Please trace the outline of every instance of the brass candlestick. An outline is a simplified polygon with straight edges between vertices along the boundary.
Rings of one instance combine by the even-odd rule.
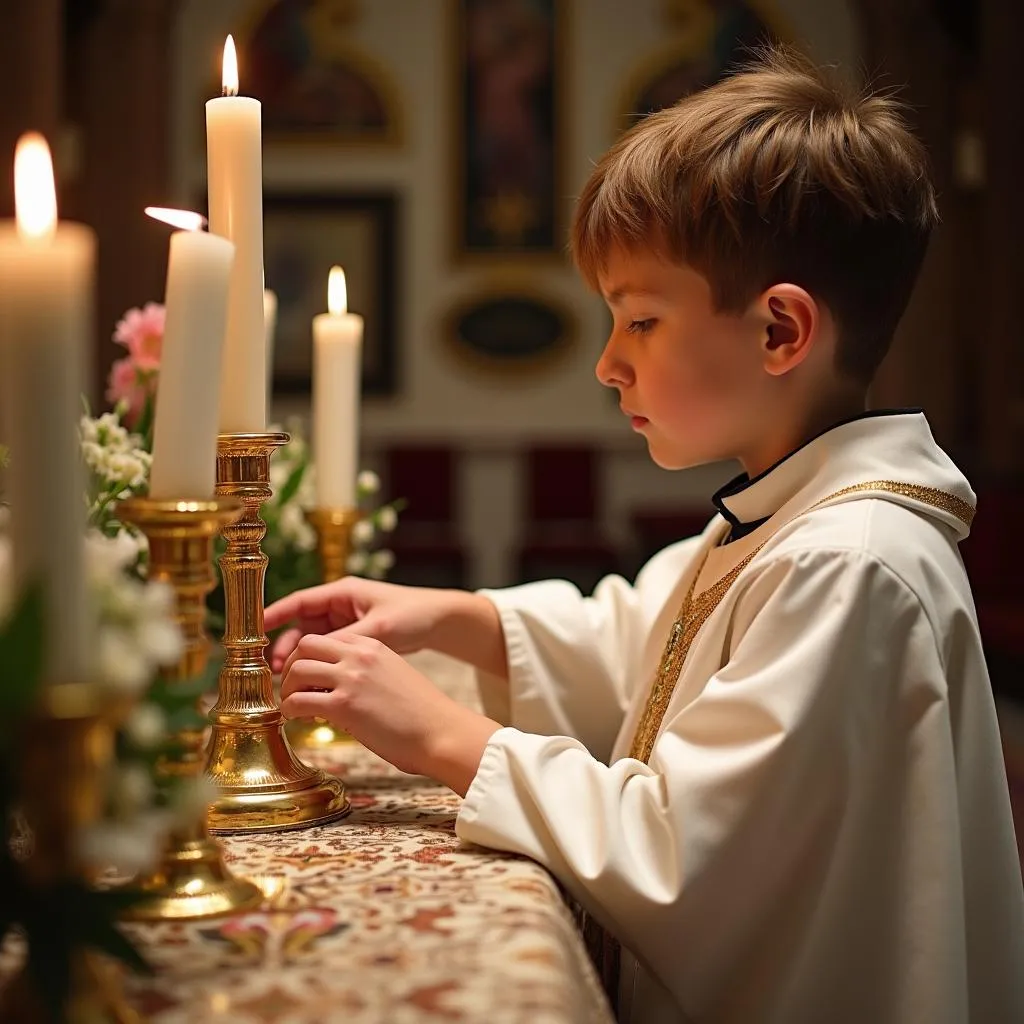
[[[73,683],[45,686],[38,709],[18,738],[17,787],[20,808],[28,828],[26,849],[21,853],[25,878],[32,887],[53,892],[68,882],[87,879],[90,873],[77,854],[79,833],[99,818],[103,801],[102,775],[113,756],[113,729],[110,702],[94,684]],[[65,1009],[66,1019],[138,1024],[140,1019],[122,994],[120,966],[92,951],[78,950],[72,956],[69,1001]],[[24,1024],[48,1024],[53,1018],[39,988],[39,980],[26,964],[0,993],[0,1020],[20,1021]]]
[[[327,508],[308,509],[305,516],[317,533],[322,582],[330,582],[341,578],[347,574],[347,565],[352,546],[351,539],[352,529],[362,516],[357,508]],[[321,748],[355,740],[349,733],[320,718],[294,719],[287,723],[287,733],[292,743],[298,747]]]
[[[314,508],[306,511],[306,517],[317,533],[322,582],[331,582],[341,578],[347,574],[347,565],[352,546],[352,529],[362,516],[358,508]]]
[[[118,504],[119,517],[138,528],[149,540],[148,579],[166,581],[176,593],[178,621],[184,636],[184,649],[177,664],[162,671],[166,680],[189,680],[200,676],[207,667],[210,645],[205,626],[206,614],[205,598],[217,582],[213,569],[213,539],[224,526],[240,516],[242,503],[233,498],[199,501],[165,501],[137,497]],[[233,876],[225,864],[219,844],[210,836],[205,815],[192,826],[172,831],[158,867],[133,883],[150,896],[145,902],[133,906],[125,916],[138,920],[195,919],[229,914],[260,905],[263,893],[253,883]],[[203,768],[202,730],[191,730],[178,735],[183,749],[180,759],[163,763],[160,768],[169,775],[188,776],[200,774]]]
[[[218,444],[217,495],[239,498],[244,508],[241,517],[221,529],[228,546],[220,561],[225,591],[226,625],[223,643],[227,657],[218,681],[218,699],[210,713],[212,732],[206,769],[221,793],[210,809],[210,830],[217,833],[278,831],[333,821],[351,809],[341,781],[298,761],[289,746],[279,705],[274,700],[271,671],[262,653],[268,642],[263,625],[264,578],[268,559],[259,547],[267,529],[259,510],[272,493],[268,478],[271,452],[288,441],[287,433],[221,434]]]

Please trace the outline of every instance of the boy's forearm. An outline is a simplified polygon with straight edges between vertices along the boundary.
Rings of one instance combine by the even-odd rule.
[[[453,590],[445,593],[449,606],[437,627],[433,645],[442,653],[472,665],[479,670],[504,679],[508,678],[507,655],[503,630],[497,609],[490,600],[479,594]]]

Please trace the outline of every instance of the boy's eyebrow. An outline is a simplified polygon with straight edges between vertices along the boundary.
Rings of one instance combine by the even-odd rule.
[[[614,304],[622,300],[626,295],[641,296],[651,296],[657,294],[650,289],[624,284],[605,294],[605,299],[608,304]]]

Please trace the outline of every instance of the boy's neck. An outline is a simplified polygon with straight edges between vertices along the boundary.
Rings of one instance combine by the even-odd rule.
[[[739,460],[749,478],[753,479],[761,474],[814,438],[841,422],[861,415],[868,410],[866,394],[859,392],[829,403],[797,421],[786,425],[775,425],[775,429],[766,432],[764,437],[746,453],[739,456]]]

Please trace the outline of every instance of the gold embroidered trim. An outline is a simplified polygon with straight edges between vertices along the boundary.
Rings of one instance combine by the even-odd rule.
[[[807,511],[813,511],[822,505],[852,493],[871,491],[882,491],[903,496],[940,509],[954,516],[969,528],[972,524],[976,512],[975,508],[962,498],[935,488],[892,481],[872,481],[850,486],[830,494]]]
[[[763,548],[762,543],[728,573],[706,590],[695,596],[694,591],[703,567],[703,561],[696,572],[688,592],[673,623],[643,712],[635,732],[629,755],[647,764],[690,648],[701,628],[717,607],[740,574]],[[820,500],[801,514],[806,514],[849,494],[871,491],[883,491],[914,499],[952,514],[969,527],[974,517],[975,509],[961,498],[934,488],[891,481],[872,481],[840,489]]]

